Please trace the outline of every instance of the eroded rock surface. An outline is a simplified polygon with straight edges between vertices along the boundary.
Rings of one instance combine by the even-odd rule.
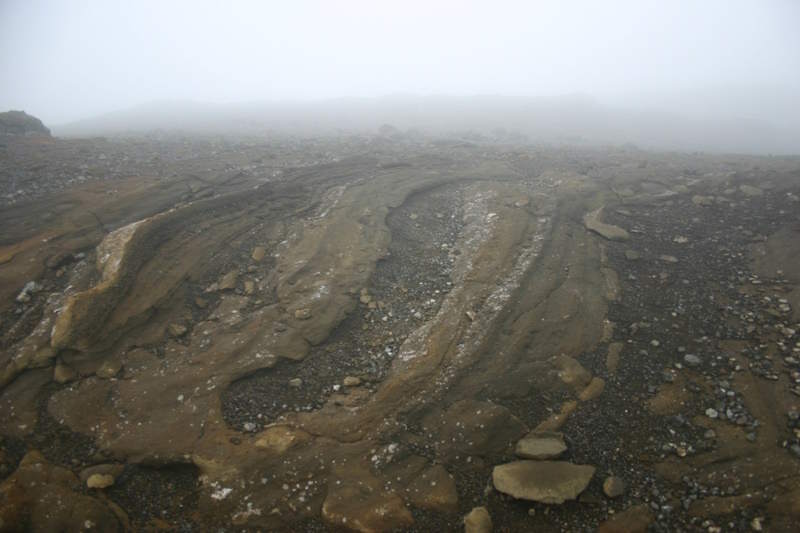
[[[3,520],[14,519],[33,527],[78,530],[89,520],[105,529],[390,530],[547,530],[640,530],[655,522],[662,531],[764,523],[781,532],[796,522],[800,475],[800,360],[797,162],[614,150],[543,149],[367,138],[317,141],[50,141],[36,149],[12,140],[0,171],[26,177],[27,187],[3,201],[0,259],[0,466]],[[47,182],[20,163],[35,157],[51,177],[65,157],[93,161],[106,177]],[[48,516],[40,512],[46,503],[61,505]]]

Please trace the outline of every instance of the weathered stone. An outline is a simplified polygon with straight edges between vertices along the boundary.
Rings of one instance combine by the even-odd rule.
[[[25,530],[36,531],[85,531],[90,523],[95,531],[124,531],[130,529],[123,511],[114,504],[82,493],[79,481],[73,473],[66,469],[49,464],[39,452],[33,451],[23,457],[17,470],[0,484],[0,530],[17,531],[16,525],[25,524]]]
[[[515,498],[552,504],[559,504],[565,501],[575,499],[588,485],[595,472],[595,467],[587,465],[577,465],[562,461],[533,461],[525,460],[512,462],[494,467],[492,477],[494,486],[497,490]]]
[[[244,289],[243,291],[245,295],[250,295],[254,293],[256,285],[255,285],[254,281],[250,280],[246,280],[244,283]]]
[[[602,212],[602,208],[601,208],[586,214],[583,219],[585,227],[590,230],[609,240],[618,241],[624,241],[630,238],[628,232],[624,229],[614,225],[604,223],[599,220]]]
[[[238,272],[234,270],[229,272],[224,275],[218,283],[218,289],[223,291],[226,290],[231,290],[235,288],[237,283],[238,277]]]
[[[520,457],[527,459],[535,459],[540,460],[557,458],[567,450],[563,434],[559,432],[541,431],[532,431],[516,443],[515,454]]]
[[[692,197],[692,201],[695,205],[702,206],[709,206],[713,204],[713,197],[709,196],[695,195]]]
[[[609,476],[604,480],[603,487],[603,491],[606,496],[610,498],[615,498],[620,496],[624,493],[625,487],[624,481],[620,478],[615,476]]]
[[[300,320],[307,320],[312,317],[312,313],[311,309],[307,308],[303,308],[295,310],[294,315],[295,319]]]
[[[505,408],[490,402],[482,402],[474,400],[463,400],[453,404],[446,411],[430,415],[424,419],[423,424],[425,428],[435,428],[440,433],[443,444],[440,451],[445,456],[454,456],[464,454],[475,454],[479,455],[503,451],[507,449],[527,432],[525,425]]]
[[[745,184],[739,185],[739,190],[746,196],[751,197],[755,197],[762,196],[763,192],[761,188]]]
[[[361,383],[361,379],[357,377],[351,376],[346,376],[343,381],[343,385],[347,387],[352,387],[359,386]]]
[[[600,395],[604,391],[605,382],[602,378],[594,377],[587,386],[583,389],[579,395],[579,399],[582,401],[588,401],[593,399]]]
[[[474,507],[464,518],[465,533],[491,533],[493,529],[492,521],[489,513],[486,507]]]
[[[77,373],[74,369],[60,361],[58,361],[54,368],[53,376],[53,380],[58,383],[63,384],[72,381],[77,378]]]
[[[421,473],[409,486],[407,491],[410,503],[416,507],[443,512],[453,512],[457,510],[458,502],[458,495],[455,482],[442,465],[436,465]]]
[[[577,401],[571,400],[570,401],[564,402],[558,412],[553,414],[536,426],[535,431],[555,431],[561,428],[568,418],[576,409],[578,405]]]
[[[109,474],[101,474],[97,473],[92,475],[86,480],[86,484],[88,488],[97,489],[103,489],[113,485],[115,480],[113,476]]]
[[[620,342],[616,342],[609,344],[608,349],[606,360],[606,366],[610,374],[615,374],[618,368],[620,361],[620,357],[622,349],[624,345]]]
[[[186,334],[189,329],[184,325],[176,323],[168,325],[168,330],[169,334],[175,337],[180,337]]]
[[[251,253],[251,257],[254,261],[259,262],[263,260],[266,254],[266,249],[262,246],[256,246]]]
[[[96,370],[96,375],[101,378],[108,379],[115,377],[120,371],[122,367],[121,362],[115,358],[111,358],[104,361],[101,366]]]
[[[601,524],[598,528],[597,533],[645,533],[654,519],[653,515],[648,506],[644,504],[632,507],[620,513],[618,513],[612,518]]]
[[[693,354],[686,354],[684,357],[684,362],[688,365],[693,366],[697,366],[701,364],[701,359],[697,356]]]
[[[626,259],[633,261],[640,259],[640,254],[633,250],[629,249],[625,251],[625,255]]]
[[[566,384],[575,388],[576,392],[582,391],[590,382],[592,378],[592,374],[587,370],[575,359],[566,355],[561,355],[556,358],[555,363],[559,370],[558,374],[561,380]]]
[[[310,435],[304,431],[286,426],[274,426],[266,429],[258,435],[254,445],[256,447],[273,453],[277,455],[282,455],[290,449],[310,440]]]
[[[386,531],[409,527],[414,523],[413,517],[399,496],[393,493],[384,491],[382,482],[367,472],[361,471],[349,471],[347,476],[335,480],[328,484],[328,492],[322,506],[322,517],[331,527],[341,527],[365,533]]]

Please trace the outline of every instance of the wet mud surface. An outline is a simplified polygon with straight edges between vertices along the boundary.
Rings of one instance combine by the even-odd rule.
[[[51,530],[154,531],[460,531],[485,509],[496,531],[793,531],[800,516],[800,166],[796,159],[652,153],[629,149],[547,148],[353,137],[333,140],[183,139],[51,140],[43,147],[10,144],[2,155],[3,227],[13,228],[0,243],[0,531]],[[529,456],[543,438],[563,441],[564,450],[553,456]]]

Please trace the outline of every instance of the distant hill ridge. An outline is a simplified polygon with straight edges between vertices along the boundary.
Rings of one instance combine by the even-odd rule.
[[[673,150],[755,153],[800,154],[800,123],[790,119],[786,123],[760,118],[743,107],[741,115],[733,108],[703,115],[696,109],[705,98],[687,98],[695,107],[685,114],[678,103],[673,103],[670,110],[656,110],[645,107],[616,107],[602,104],[587,95],[577,94],[551,98],[507,97],[491,95],[471,97],[430,96],[424,97],[401,95],[379,98],[346,98],[316,101],[213,103],[186,101],[156,102],[55,127],[55,134],[65,136],[132,134],[157,130],[208,133],[256,134],[278,132],[301,135],[338,134],[345,132],[375,132],[383,124],[390,124],[402,131],[413,130],[436,135],[449,135],[474,132],[490,134],[501,129],[519,138],[525,137],[532,142],[562,142],[599,145],[633,143],[640,147]]]
[[[41,120],[22,111],[14,110],[0,113],[0,135],[23,136],[44,136],[49,137],[51,134],[49,129],[45,127]]]

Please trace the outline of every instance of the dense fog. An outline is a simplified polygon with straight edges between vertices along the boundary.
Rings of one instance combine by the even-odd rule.
[[[105,133],[160,128],[258,132],[279,129],[302,133],[377,128],[386,121],[403,130],[414,128],[433,133],[471,131],[490,136],[499,128],[530,141],[635,143],[647,147],[781,153],[800,153],[800,32],[796,31],[800,5],[795,1],[551,2],[314,2],[87,2],[3,0],[0,6],[0,108],[24,110],[41,118],[59,135]]]

